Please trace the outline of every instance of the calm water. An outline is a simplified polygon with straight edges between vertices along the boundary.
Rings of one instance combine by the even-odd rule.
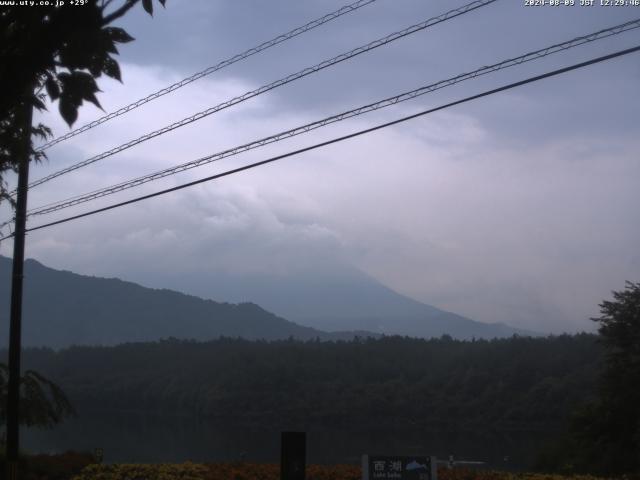
[[[104,449],[104,462],[137,462],[146,463],[194,461],[233,461],[243,458],[248,461],[278,463],[280,453],[280,430],[249,429],[224,426],[194,418],[134,414],[130,413],[85,413],[51,430],[22,430],[22,446],[27,452],[58,453],[67,450],[93,451],[97,447]],[[490,467],[518,470],[528,468],[535,457],[535,452],[549,435],[533,432],[476,431],[472,432],[438,432],[425,430],[401,431],[352,431],[327,428],[307,430],[307,462],[324,464],[345,463],[359,464],[361,455],[365,453],[392,454],[429,454],[445,460],[451,453],[459,460],[484,461]]]

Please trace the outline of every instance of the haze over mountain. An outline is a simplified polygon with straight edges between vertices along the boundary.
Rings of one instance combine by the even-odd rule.
[[[141,283],[155,288],[162,286],[190,293],[198,297],[235,302],[254,302],[282,317],[302,325],[326,331],[361,330],[390,335],[395,334],[426,338],[437,337],[447,334],[460,339],[506,337],[514,334],[531,335],[536,333],[511,327],[502,323],[482,323],[417,301],[396,292],[361,271],[341,265],[335,264],[323,269],[300,269],[286,273],[245,275],[206,272],[176,275],[150,275],[137,277]]]
[[[509,326],[502,323],[483,323],[418,301],[396,292],[360,270],[333,259],[326,259],[322,266],[313,263],[295,268],[288,268],[276,273],[229,273],[219,270],[175,274],[167,273],[140,274],[134,279],[144,285],[156,288],[163,287],[218,301],[243,302],[251,301],[282,317],[302,325],[326,331],[361,330],[390,335],[403,335],[426,338],[439,337],[446,334],[459,339],[508,337],[514,334],[525,335],[539,335],[534,332]]]
[[[25,345],[45,345],[59,347],[75,344],[113,344],[171,337],[204,340],[214,339],[221,335],[251,339],[278,339],[292,337],[303,339],[320,338],[324,340],[352,338],[356,334],[395,334],[427,338],[447,334],[457,338],[494,338],[529,333],[500,324],[484,324],[413,300],[396,293],[357,270],[318,272],[315,276],[307,274],[244,277],[214,274],[186,277],[156,277],[157,287],[170,286],[197,296],[188,295],[171,290],[150,288],[117,279],[97,278],[49,268],[30,258],[25,265],[25,287],[23,341]],[[0,256],[0,298],[9,306],[11,260]],[[7,339],[8,307],[0,311],[0,335]]]
[[[233,304],[213,302],[169,290],[156,290],[120,280],[85,276],[49,268],[30,258],[25,263],[25,285],[23,309],[23,345],[61,347],[72,345],[112,345],[127,342],[145,341],[171,337],[202,340],[213,339],[223,336],[273,340],[291,337],[301,339],[329,339],[352,338],[356,333],[330,334],[294,324],[267,311],[252,303]],[[0,342],[6,346],[8,336],[11,260],[0,256],[0,298],[4,307],[0,312]]]

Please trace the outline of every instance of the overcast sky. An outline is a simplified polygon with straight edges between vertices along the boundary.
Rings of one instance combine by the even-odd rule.
[[[361,269],[393,289],[421,301],[479,320],[548,332],[590,330],[600,302],[629,280],[640,281],[639,162],[640,53],[486,98],[240,174],[96,216],[29,234],[26,254],[51,266],[88,274],[137,280],[143,270],[161,277],[168,272],[224,271],[241,274],[286,273],[344,264]],[[214,152],[581,35],[640,17],[640,7],[527,7],[522,0],[500,0],[481,9],[374,50],[36,188],[30,194],[30,207],[75,195]],[[124,84],[102,79],[99,100],[108,112],[344,5],[348,1],[248,1],[170,0],[150,18],[139,8],[119,23],[137,40],[119,49]],[[451,0],[379,0],[362,9],[212,75],[49,150],[49,163],[32,167],[32,180],[299,70],[465,3]],[[351,120],[54,215],[30,219],[30,226],[177,184],[374,125],[548,70],[640,44],[640,30],[636,30],[433,93],[403,104]],[[55,107],[40,119],[53,127],[56,136],[68,132]],[[77,127],[103,114],[91,105],[82,108]],[[11,242],[2,242],[0,254],[11,255]]]

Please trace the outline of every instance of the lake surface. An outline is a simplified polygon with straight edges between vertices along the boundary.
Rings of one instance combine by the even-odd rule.
[[[24,450],[41,453],[59,453],[67,450],[92,451],[96,448],[103,448],[105,462],[155,463],[192,461],[196,462],[235,461],[243,458],[247,461],[277,463],[280,457],[280,431],[273,429],[250,429],[218,424],[199,418],[128,413],[99,413],[91,412],[66,421],[52,430],[26,429],[22,431],[22,446]],[[328,427],[307,430],[307,463],[330,464],[340,463],[359,464],[362,454],[429,454],[444,460],[453,454],[456,460],[485,461],[488,467],[515,470],[528,469],[535,458],[537,450],[549,437],[549,433],[502,431],[431,431],[422,429],[410,430],[361,430],[334,429]]]

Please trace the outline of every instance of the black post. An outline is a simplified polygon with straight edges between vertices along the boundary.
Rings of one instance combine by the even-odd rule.
[[[282,432],[281,437],[281,480],[305,480],[306,466],[306,432]]]
[[[19,448],[19,421],[21,334],[24,253],[29,165],[31,146],[31,132],[32,116],[31,91],[25,98],[23,110],[24,114],[22,126],[23,141],[19,159],[17,196],[15,216],[14,243],[14,249],[12,267],[12,277],[8,365],[9,369],[6,430],[7,436],[7,458],[8,480],[17,480]]]

